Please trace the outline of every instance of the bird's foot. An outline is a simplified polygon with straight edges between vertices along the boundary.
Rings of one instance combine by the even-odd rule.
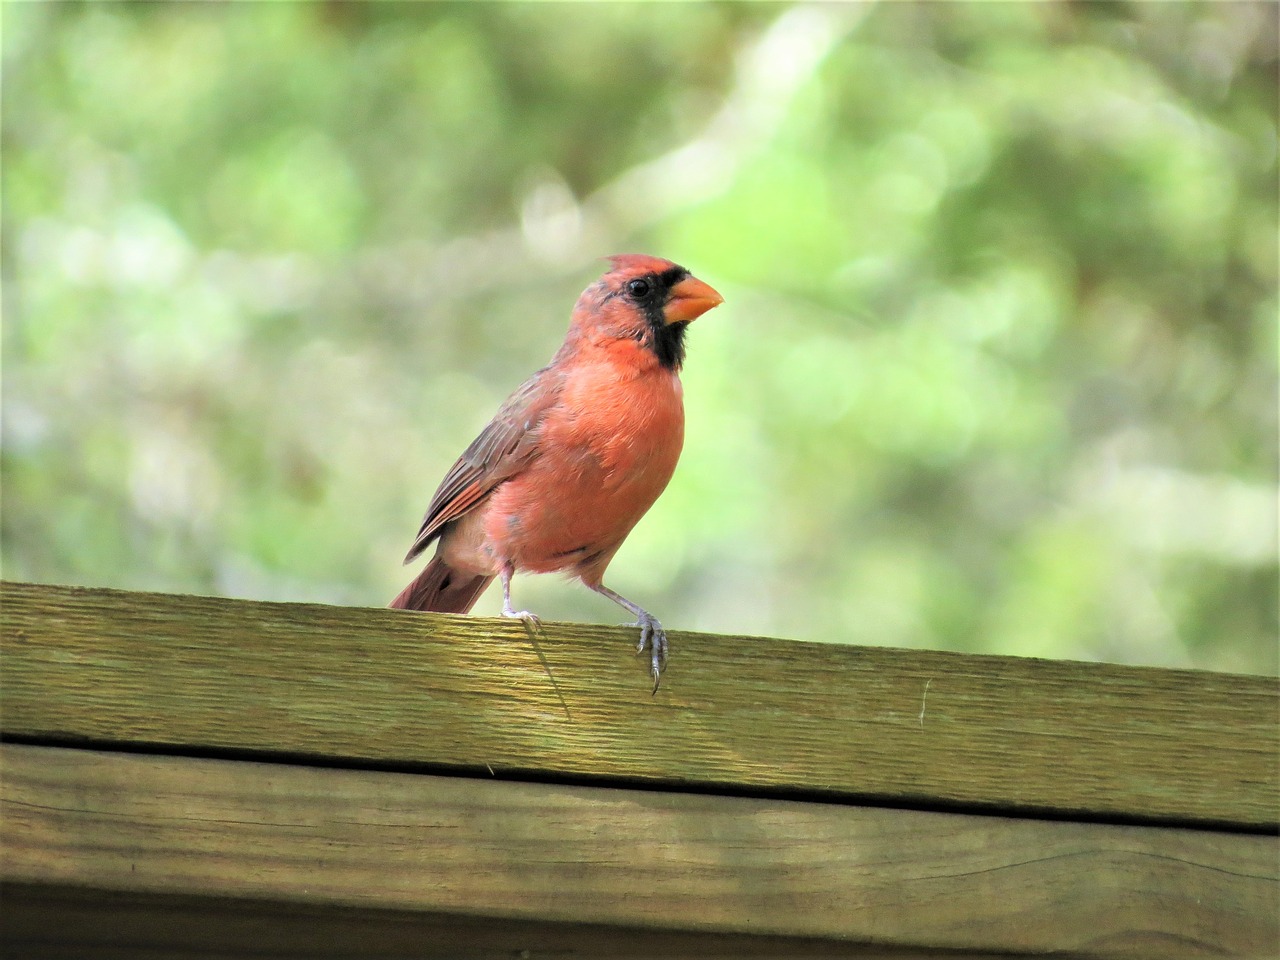
[[[537,630],[540,626],[540,619],[535,615],[527,610],[517,611],[513,609],[511,598],[511,580],[514,570],[513,566],[509,563],[502,567],[499,573],[501,579],[503,594],[503,604],[501,613],[503,617],[521,620],[529,631]]]
[[[541,623],[540,618],[536,615],[526,610],[516,611],[509,606],[505,606],[500,614],[504,617],[521,620],[527,626],[532,629],[538,628]]]
[[[657,692],[662,670],[665,669],[668,652],[668,641],[666,631],[657,619],[646,613],[642,613],[636,622],[628,625],[640,628],[640,636],[637,648],[637,654],[642,654],[648,649],[651,654],[651,673],[654,681],[653,692]]]

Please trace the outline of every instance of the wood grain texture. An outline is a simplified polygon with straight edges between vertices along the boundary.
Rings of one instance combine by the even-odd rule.
[[[533,641],[519,622],[301,604],[284,604],[5,583],[2,594],[0,733],[30,741],[158,746],[186,752],[233,751],[535,779],[572,779],[749,794],[771,793],[893,805],[1274,830],[1280,821],[1280,703],[1274,678],[675,633],[670,667],[658,694],[652,697],[631,629],[551,623]]]
[[[434,914],[223,899],[213,901],[172,895],[101,894],[93,891],[26,885],[7,885],[0,903],[0,958],[19,960],[232,960],[560,960],[577,957],[611,960],[748,960],[762,957],[806,960],[1010,960],[1017,955],[905,949],[801,938],[673,931]]]
[[[1261,957],[1280,941],[1280,841],[1272,837],[1182,829],[1051,822],[816,803],[566,786],[3,745],[0,830],[4,883],[121,895],[192,896],[207,904],[260,900],[311,908],[376,909],[556,924],[595,924],[654,931],[819,938],[867,947],[1102,958]]]

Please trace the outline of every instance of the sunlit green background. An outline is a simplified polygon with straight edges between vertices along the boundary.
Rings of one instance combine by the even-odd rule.
[[[507,393],[555,351],[575,297],[613,252],[646,251],[676,259],[721,290],[727,303],[693,325],[686,374],[687,444],[675,481],[614,561],[608,582],[680,629],[1264,672],[1277,668],[1277,7],[1276,3],[786,4],[3,3],[3,573],[5,578],[381,606],[412,574],[399,566],[438,479]],[[558,577],[517,578],[517,602],[551,618],[619,621],[613,605]],[[492,592],[476,612],[498,612]]]

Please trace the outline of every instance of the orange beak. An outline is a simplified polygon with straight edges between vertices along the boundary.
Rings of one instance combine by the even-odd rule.
[[[690,275],[672,287],[664,311],[665,321],[670,323],[691,321],[724,302],[723,298],[713,287]]]

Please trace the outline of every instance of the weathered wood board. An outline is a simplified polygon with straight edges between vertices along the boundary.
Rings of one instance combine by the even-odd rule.
[[[196,942],[206,946],[246,923],[230,904],[276,904],[277,913],[286,904],[302,917],[328,916],[332,948],[347,944],[342,956],[518,956],[570,949],[596,955],[944,957],[1044,955],[1086,958],[1266,957],[1280,939],[1280,841],[1273,837],[1183,829],[1041,821],[792,801],[695,795],[7,745],[0,746],[0,840],[6,889],[17,889],[27,947],[68,945],[112,942],[121,950]],[[191,926],[177,933],[152,920],[122,932],[102,917],[119,914],[128,897],[172,898]],[[276,935],[242,955],[293,956]],[[431,939],[402,954],[405,924]],[[449,940],[443,934],[464,915],[472,935]],[[362,933],[365,951],[356,948],[343,916]],[[323,957],[330,953],[305,937],[299,943]],[[67,905],[68,891],[97,891]],[[167,916],[161,899],[144,917]],[[394,911],[370,920],[358,911]]]
[[[532,638],[518,622],[300,604],[282,604],[6,583],[0,594],[0,733],[26,742],[159,748],[192,754],[281,758],[532,779],[627,785],[1087,819],[1275,830],[1280,820],[1280,699],[1275,678],[674,633],[671,665],[657,696],[651,696],[644,663],[632,655],[633,632],[622,628],[552,623]]]

